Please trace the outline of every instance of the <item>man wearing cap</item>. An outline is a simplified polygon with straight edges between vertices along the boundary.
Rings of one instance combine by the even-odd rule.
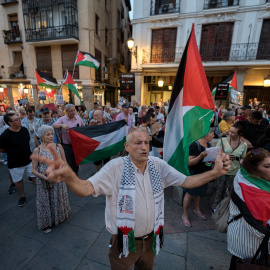
[[[251,106],[247,105],[245,105],[241,108],[242,112],[242,115],[240,116],[236,116],[236,118],[235,119],[240,121],[244,121],[248,119],[250,115],[251,111]]]
[[[116,121],[119,121],[124,119],[126,122],[128,126],[128,128],[129,130],[132,126],[132,118],[130,114],[128,113],[129,109],[128,105],[127,104],[123,104],[122,107],[122,112],[117,115],[116,117]]]

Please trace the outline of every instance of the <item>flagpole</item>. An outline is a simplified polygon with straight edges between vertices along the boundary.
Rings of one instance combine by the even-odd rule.
[[[74,64],[72,76],[72,80],[73,79],[75,70],[75,64],[78,56],[79,50],[78,50]]]
[[[220,137],[222,148],[223,152],[225,153],[224,145],[223,142],[220,130],[218,122],[217,114],[218,113],[214,112],[215,118],[216,126],[218,129],[218,134]]]

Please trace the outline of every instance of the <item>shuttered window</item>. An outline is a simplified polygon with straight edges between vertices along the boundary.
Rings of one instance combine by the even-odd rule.
[[[67,68],[68,70],[71,75],[72,76],[74,65],[78,50],[78,44],[74,44],[70,45],[63,45],[61,46],[62,62],[63,76],[65,73],[65,72]],[[74,71],[74,75],[73,78],[75,79],[79,79],[79,66],[76,66]]]
[[[95,49],[95,58],[100,61],[101,64],[102,62],[101,56],[102,58],[101,52],[97,49]],[[95,71],[96,79],[97,81],[101,81],[101,67],[99,68]]]
[[[229,60],[231,44],[233,29],[233,23],[224,23],[203,25],[202,29],[201,38],[200,50],[201,56],[203,61],[225,61]]]
[[[52,76],[52,66],[51,51],[51,47],[49,46],[45,46],[47,47],[37,47],[35,48],[36,52],[37,68],[41,71],[46,73],[51,76]]]
[[[270,59],[270,20],[268,19],[269,20],[264,20],[261,33],[260,40],[258,48],[257,59]]]
[[[152,30],[152,36],[151,57],[151,63],[169,62],[173,62],[175,61],[176,41],[176,33],[177,29],[175,28],[166,28],[162,29]]]

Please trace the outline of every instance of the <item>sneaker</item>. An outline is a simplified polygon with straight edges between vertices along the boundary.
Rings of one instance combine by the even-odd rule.
[[[51,227],[48,227],[43,229],[44,233],[46,233],[46,234],[51,232]]]
[[[15,184],[11,184],[9,187],[8,194],[12,194],[16,191],[16,187]]]
[[[23,207],[25,205],[25,201],[26,201],[25,197],[21,197],[18,203],[19,207]]]

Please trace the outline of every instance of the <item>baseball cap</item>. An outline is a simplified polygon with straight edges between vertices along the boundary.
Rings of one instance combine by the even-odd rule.
[[[40,109],[40,112],[43,114],[48,113],[51,111],[46,107],[44,107]]]
[[[247,109],[251,110],[251,106],[247,105],[245,105],[240,109]]]
[[[128,108],[130,107],[126,104],[124,104],[123,103],[122,108]]]

